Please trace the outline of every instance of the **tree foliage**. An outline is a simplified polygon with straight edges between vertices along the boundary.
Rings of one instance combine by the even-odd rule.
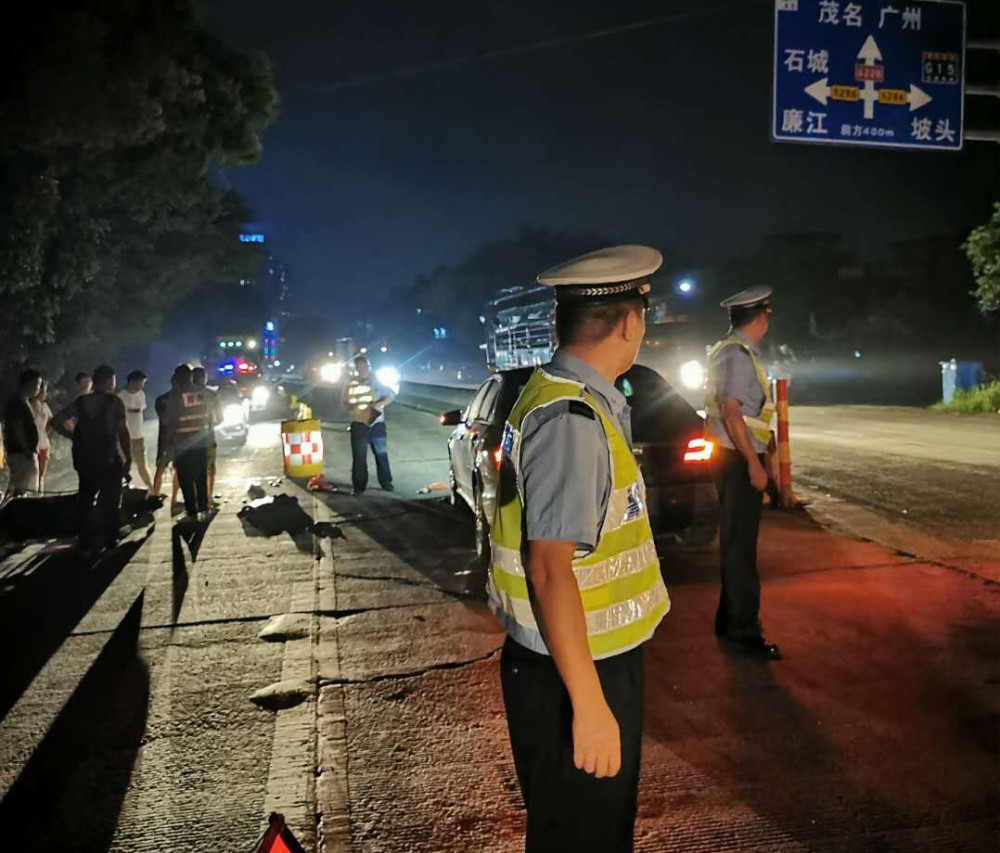
[[[45,363],[87,347],[96,359],[110,341],[153,334],[165,307],[192,287],[253,260],[235,237],[250,216],[238,196],[213,179],[213,167],[254,163],[261,151],[261,134],[276,113],[277,97],[266,58],[234,50],[200,27],[189,0],[56,0],[22,8],[17,39],[10,39],[0,67],[8,91],[0,100],[0,331],[0,359],[7,363],[29,357]]]
[[[614,243],[608,239],[597,235],[557,233],[546,228],[525,226],[516,237],[487,244],[472,252],[456,265],[442,265],[429,274],[419,276],[411,287],[396,289],[387,305],[379,312],[381,334],[409,337],[413,345],[431,338],[431,327],[438,324],[447,327],[450,338],[476,352],[485,335],[479,319],[487,302],[505,288],[534,285],[539,272],[554,264]]]
[[[994,205],[994,211],[989,221],[971,232],[964,246],[965,251],[971,265],[977,286],[973,293],[983,314],[1000,311],[1000,201]]]

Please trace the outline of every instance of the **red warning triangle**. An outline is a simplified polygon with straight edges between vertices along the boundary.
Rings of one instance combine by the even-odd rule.
[[[283,815],[276,813],[272,813],[269,817],[269,827],[254,847],[253,853],[307,853],[298,842],[285,824]]]

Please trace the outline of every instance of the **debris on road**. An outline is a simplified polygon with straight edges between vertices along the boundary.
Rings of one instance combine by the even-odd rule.
[[[322,474],[311,477],[308,481],[306,487],[308,491],[312,491],[333,492],[338,490],[334,486],[330,484]]]
[[[273,711],[285,710],[299,705],[314,693],[315,683],[308,679],[293,679],[276,682],[253,693],[250,697],[250,701],[263,709]]]
[[[416,491],[420,495],[428,494],[434,491],[447,491],[451,488],[446,484],[442,482],[433,482]]]
[[[301,613],[287,614],[281,614],[272,618],[258,634],[259,639],[270,642],[283,642],[290,639],[301,639],[309,636],[311,623],[311,618],[309,614]]]

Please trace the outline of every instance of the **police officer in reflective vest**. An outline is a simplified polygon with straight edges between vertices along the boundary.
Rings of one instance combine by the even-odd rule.
[[[720,543],[721,591],[714,632],[749,654],[766,659],[780,659],[779,647],[764,640],[759,619],[760,583],[757,568],[757,546],[763,495],[768,483],[766,456],[775,409],[766,372],[759,362],[758,344],[768,332],[772,287],[762,286],[740,292],[720,304],[729,311],[731,327],[728,335],[710,350],[706,396],[706,431],[719,446],[712,469],[721,507]]]
[[[393,391],[372,375],[369,361],[363,354],[354,359],[356,374],[346,383],[341,400],[351,419],[350,428],[352,452],[352,481],[354,494],[362,495],[368,486],[368,452],[369,446],[375,457],[377,478],[383,491],[394,491],[387,449],[387,432],[384,410],[394,399]]]
[[[556,289],[558,349],[550,363],[533,372],[505,424],[497,508],[491,529],[490,606],[508,633],[501,657],[501,680],[514,761],[527,812],[526,851],[631,852],[636,809],[643,713],[643,646],[670,607],[648,519],[645,486],[631,451],[630,408],[613,383],[631,367],[644,337],[649,276],[663,263],[659,251],[643,246],[619,246],[592,253],[546,270],[537,280]]]

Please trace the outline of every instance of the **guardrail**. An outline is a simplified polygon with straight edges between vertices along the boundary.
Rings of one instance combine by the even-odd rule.
[[[446,411],[460,408],[464,409],[471,400],[478,386],[465,386],[435,385],[404,380],[401,384],[397,402],[406,406],[433,414],[439,414]]]

